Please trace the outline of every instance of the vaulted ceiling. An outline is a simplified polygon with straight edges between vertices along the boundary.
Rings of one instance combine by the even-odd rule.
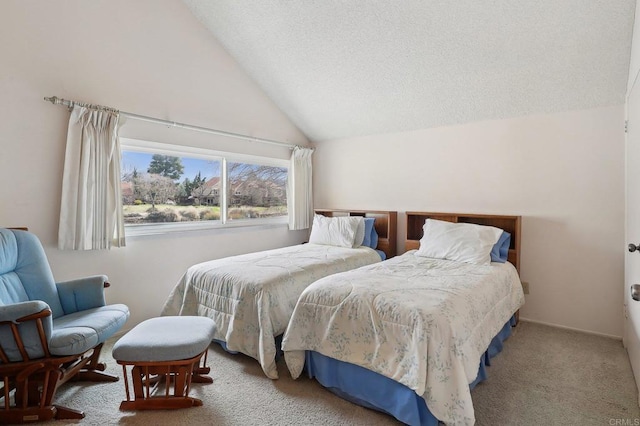
[[[626,90],[635,6],[635,0],[454,0],[406,0],[400,1],[378,0],[183,0],[195,15],[291,120],[313,141],[413,130],[483,120],[623,104]]]

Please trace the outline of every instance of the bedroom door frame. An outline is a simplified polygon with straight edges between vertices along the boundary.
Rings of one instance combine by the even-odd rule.
[[[628,95],[626,104],[625,139],[625,235],[627,246],[625,258],[624,311],[624,326],[623,343],[627,350],[636,384],[640,386],[640,300],[632,299],[632,286],[640,283],[640,251],[634,247],[640,246],[640,83],[634,82]]]

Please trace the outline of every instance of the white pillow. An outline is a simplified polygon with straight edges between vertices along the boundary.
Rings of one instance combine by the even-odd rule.
[[[309,242],[310,243],[343,247],[354,247],[355,239],[359,224],[363,219],[359,217],[327,217],[315,214],[313,222]]]
[[[490,252],[504,230],[498,228],[466,223],[453,223],[439,220],[427,219],[423,227],[424,233],[420,243],[420,247],[415,255],[419,256],[452,260],[480,265],[488,265],[491,261]]]
[[[356,232],[354,239],[354,242],[353,246],[354,248],[362,246],[365,236],[365,224],[364,217],[355,217],[359,220],[358,221]]]

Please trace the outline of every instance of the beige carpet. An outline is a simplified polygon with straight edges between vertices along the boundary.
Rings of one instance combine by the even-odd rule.
[[[472,392],[478,425],[605,425],[640,424],[640,410],[637,403],[637,392],[626,353],[620,341],[525,322],[521,322],[489,369],[489,379],[475,388]],[[292,381],[283,362],[279,363],[280,380],[272,381],[264,376],[257,362],[247,357],[229,355],[213,344],[208,355],[214,383],[207,385],[195,384],[191,394],[204,400],[204,406],[173,411],[120,412],[118,406],[124,395],[123,381],[110,384],[88,384],[68,383],[59,390],[57,404],[85,410],[86,418],[80,421],[58,421],[45,423],[49,425],[80,424],[85,425],[391,425],[400,423],[386,415],[354,405],[335,396],[314,381],[307,378]],[[108,371],[121,374],[121,369],[109,356]]]

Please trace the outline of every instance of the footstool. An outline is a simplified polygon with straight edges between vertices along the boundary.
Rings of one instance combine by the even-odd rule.
[[[113,358],[122,365],[125,382],[126,399],[120,403],[120,410],[155,409],[175,409],[202,405],[202,400],[187,396],[192,382],[212,383],[212,379],[206,375],[210,370],[206,367],[207,349],[213,338],[215,330],[215,322],[209,318],[192,316],[165,316],[151,319],[141,322],[116,342],[112,350]],[[131,367],[134,395],[133,401],[130,396],[127,367]],[[164,391],[158,392],[158,386],[164,382]],[[173,394],[171,391],[173,382]]]

